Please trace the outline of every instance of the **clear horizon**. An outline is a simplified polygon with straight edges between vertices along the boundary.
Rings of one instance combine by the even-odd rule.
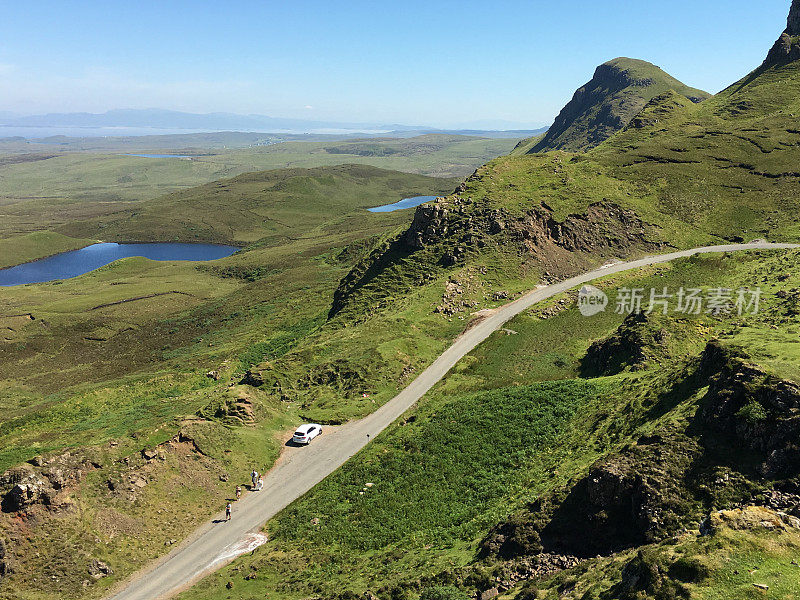
[[[596,65],[621,55],[651,61],[688,85],[716,93],[758,66],[785,25],[790,0],[763,0],[756,7],[752,2],[711,0],[701,3],[678,0],[665,9],[661,3],[614,0],[602,3],[570,0],[556,4],[541,1],[499,0],[489,10],[484,3],[410,0],[400,5],[380,6],[361,0],[334,6],[315,0],[287,2],[173,2],[168,5],[152,1],[120,6],[90,3],[75,7],[51,1],[29,5],[5,2],[0,49],[0,111],[27,114],[79,112],[102,113],[108,110],[156,108],[196,113],[222,112],[321,121],[400,124],[456,128],[504,123],[510,128],[548,125],[578,87],[589,80]]]

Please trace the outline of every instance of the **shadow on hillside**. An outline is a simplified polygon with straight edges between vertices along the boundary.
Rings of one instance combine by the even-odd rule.
[[[361,264],[354,267],[342,281],[334,294],[333,303],[328,315],[329,320],[333,318],[343,311],[350,303],[353,297],[369,289],[372,283],[405,259],[413,255],[414,251],[405,244],[402,239],[395,239],[385,249],[375,251]],[[394,291],[384,283],[379,289],[371,290],[373,299],[389,297]]]

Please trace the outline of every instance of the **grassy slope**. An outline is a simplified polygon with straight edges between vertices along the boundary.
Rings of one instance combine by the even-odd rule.
[[[604,236],[609,242],[605,252],[589,247],[576,252],[559,251],[537,231],[527,238],[520,231],[529,215],[547,213],[557,223],[565,222],[570,215],[584,215],[592,205],[602,206],[606,215],[614,205],[634,212],[643,222],[642,233],[651,243],[680,248],[732,241],[746,241],[761,238],[777,241],[797,241],[800,237],[796,216],[800,205],[800,149],[795,116],[800,109],[800,62],[757,72],[709,100],[696,105],[670,92],[653,99],[633,125],[586,154],[558,152],[501,157],[480,168],[458,193],[439,202],[447,211],[436,227],[449,231],[402,260],[393,260],[388,254],[374,263],[381,266],[374,277],[348,299],[358,311],[366,300],[378,296],[388,303],[397,291],[396,281],[414,281],[418,263],[432,265],[461,246],[458,268],[503,262],[504,268],[493,274],[498,289],[513,289],[518,281],[545,273],[569,274],[612,257],[632,256],[654,250],[617,242],[620,232],[611,230]],[[498,212],[507,229],[491,230],[492,211]],[[563,247],[572,241],[568,234],[559,239],[556,226],[550,232]],[[516,233],[508,231],[516,223]]]
[[[795,167],[799,158],[795,114],[799,107],[800,64],[793,63],[746,78],[702,104],[678,103],[669,95],[658,99],[644,111],[641,127],[630,127],[584,157],[562,156],[562,177],[577,184],[595,178],[598,171],[611,178],[618,190],[611,198],[624,206],[630,206],[669,231],[684,230],[686,235],[710,234],[720,239],[768,237],[775,239],[796,239],[797,229],[795,222],[800,185]],[[556,158],[550,155],[527,163],[518,160],[505,168],[514,169],[505,179],[518,179],[530,186],[536,185],[535,176]],[[592,194],[585,194],[581,204],[597,200],[615,190],[605,187]],[[559,207],[563,204],[546,191],[543,198]],[[499,170],[507,164],[501,159],[494,163]],[[534,172],[533,177],[520,170],[526,167]],[[678,238],[677,246],[689,243]]]
[[[658,210],[683,224],[698,227],[727,238],[768,236],[796,238],[797,230],[794,220],[800,188],[795,167],[798,157],[795,112],[799,104],[797,92],[800,87],[800,65],[794,63],[771,69],[754,78],[746,78],[700,106],[689,106],[661,116],[657,122],[624,132],[593,153],[592,158],[611,170],[614,176],[623,181],[651,182],[646,189]]]
[[[310,169],[293,168],[249,173],[137,204],[135,208],[89,221],[69,223],[59,230],[74,236],[97,235],[109,240],[227,242],[241,245],[257,241],[261,246],[283,244],[292,239],[318,236],[323,228],[347,231],[354,220],[361,220],[367,208],[394,202],[404,197],[418,195],[423,188],[440,193],[452,190],[457,180],[439,179],[358,165],[343,165]]]
[[[210,598],[222,594],[221,585],[232,581],[231,598],[259,598],[267,589],[272,597],[300,598],[312,594],[349,596],[385,586],[380,597],[415,597],[421,586],[453,580],[464,584],[457,567],[475,559],[476,533],[495,515],[518,508],[526,498],[514,491],[525,488],[528,501],[578,475],[598,457],[658,428],[685,427],[696,408],[697,395],[677,397],[668,411],[653,418],[645,409],[671,385],[669,368],[678,368],[713,335],[746,348],[763,368],[798,381],[797,315],[777,305],[752,323],[693,319],[676,322],[666,330],[683,331],[686,341],[666,364],[652,363],[649,370],[595,380],[594,386],[605,383],[617,393],[594,394],[581,405],[581,423],[566,422],[555,445],[566,454],[538,453],[521,468],[512,449],[502,457],[473,454],[467,462],[453,460],[477,439],[485,445],[496,444],[494,417],[512,431],[520,422],[504,417],[503,403],[513,407],[521,394],[532,400],[545,388],[534,381],[562,380],[577,387],[578,363],[591,341],[614,330],[611,314],[590,325],[574,312],[554,303],[555,316],[544,321],[523,315],[508,325],[517,335],[498,334],[464,361],[412,414],[420,424],[392,426],[371,449],[293,506],[271,526],[276,539],[252,558],[244,559],[185,594],[185,598]],[[798,154],[796,117],[800,85],[800,65],[794,64],[755,74],[699,106],[668,93],[655,99],[635,125],[584,156],[563,153],[499,158],[478,171],[459,195],[467,203],[442,203],[462,220],[487,209],[503,209],[512,219],[546,203],[558,221],[603,200],[633,210],[646,221],[648,235],[679,247],[756,237],[797,240]],[[425,288],[441,289],[444,276],[462,282],[476,280],[464,297],[485,300],[489,291],[517,286],[528,278],[536,280],[542,272],[526,263],[526,254],[499,241],[470,251],[454,267],[443,269],[435,261],[465,239],[454,235],[408,255],[386,253],[373,281],[353,297],[351,315],[373,313],[372,320],[388,319],[386,307],[398,301],[435,305],[435,295]],[[730,558],[739,564],[756,555],[775,573],[797,545],[796,535],[770,541],[754,532],[722,533],[707,544],[690,540],[686,552],[712,555],[713,577],[686,588],[693,597],[741,597],[753,587],[718,564]],[[762,265],[756,259],[711,257],[681,263],[674,271],[659,269],[648,279],[627,282],[643,287],[671,283],[743,285],[761,284],[776,292],[776,276],[788,274],[787,295],[797,284],[796,252],[776,256]],[[619,581],[622,557],[607,580],[592,579],[592,566],[604,569],[602,561],[546,582],[536,597],[553,598],[564,593],[566,578],[580,582],[578,598],[609,597],[611,585]],[[462,492],[464,503],[449,496],[459,477],[481,483],[502,481],[489,501]],[[430,521],[425,516],[437,497],[463,517],[461,529]],[[423,494],[406,492],[421,478],[414,453],[428,436],[441,441],[437,447],[424,445],[430,455]],[[797,586],[797,577],[789,576],[776,586],[787,595]],[[427,272],[433,273],[429,284],[408,284]],[[487,585],[478,575],[466,587]],[[460,467],[459,475],[435,476]],[[382,511],[384,505],[397,507],[390,515]]]
[[[44,229],[51,229],[68,222],[130,209],[129,202],[155,198],[164,194],[247,172],[293,167],[315,167],[355,163],[439,177],[463,177],[488,160],[508,152],[515,146],[517,140],[487,139],[436,134],[407,139],[323,142],[291,142],[247,149],[206,151],[192,159],[142,158],[118,155],[79,153],[30,155],[30,160],[22,162],[17,154],[9,164],[0,164],[0,236],[4,237]]]
[[[233,257],[198,266],[183,262],[154,262],[139,258],[121,260],[75,279],[8,288],[2,294],[4,315],[33,315],[33,319],[11,316],[0,351],[0,370],[5,386],[15,386],[32,394],[57,392],[68,398],[72,387],[141,371],[186,368],[190,374],[210,369],[218,362],[242,352],[254,341],[266,341],[281,330],[326,313],[332,290],[351,260],[407,218],[401,213],[367,213],[363,207],[379,204],[399,193],[434,193],[446,184],[441,180],[362,167],[337,167],[310,171],[296,170],[277,178],[273,173],[249,175],[215,185],[210,196],[206,187],[170,200],[170,212],[177,221],[185,215],[204,215],[214,226],[207,239],[215,239],[215,231],[229,232],[225,215],[235,215],[229,222],[239,224],[233,235],[235,242],[248,235],[261,239]],[[279,217],[281,233],[276,235],[271,219],[241,219],[235,203],[242,201],[259,211]],[[159,220],[142,210],[143,232]],[[161,227],[178,229],[173,222],[158,222]],[[14,446],[8,437],[3,449],[10,452]],[[333,249],[348,249],[341,257]],[[213,216],[214,205],[221,215]]]
[[[59,253],[80,248],[95,242],[95,240],[71,238],[54,232],[37,232],[24,235],[0,240],[0,268],[11,266]]]
[[[678,398],[667,413],[649,417],[649,398],[657,398],[671,385],[672,369],[699,354],[706,340],[716,337],[747,348],[768,370],[779,347],[782,360],[794,370],[800,363],[800,344],[776,345],[772,327],[797,332],[798,316],[786,318],[778,292],[793,289],[800,281],[796,252],[706,257],[647,269],[644,273],[618,275],[599,284],[610,291],[625,287],[764,286],[763,313],[745,322],[735,317],[681,317],[665,327],[676,336],[667,357],[654,358],[645,369],[597,379],[579,379],[579,362],[591,342],[612,332],[623,318],[610,311],[588,320],[577,312],[572,293],[522,314],[507,325],[513,333],[498,332],[468,356],[425,400],[342,469],[280,515],[269,526],[272,541],[249,558],[241,559],[181,597],[202,599],[219,597],[226,582],[233,581],[232,598],[302,598],[314,593],[323,597],[347,597],[347,593],[379,592],[380,597],[399,597],[404,586],[412,593],[435,581],[464,580],[464,565],[478,564],[466,573],[492,572],[496,565],[475,560],[476,544],[490,526],[524,505],[584,473],[593,461],[660,427],[683,423],[696,407],[694,394]],[[789,556],[798,536],[766,543],[760,537],[722,532],[713,547],[715,555],[741,553],[752,543],[760,560]],[[609,560],[605,559],[555,580],[553,590],[569,576],[598,591],[611,586],[620,576],[608,575]],[[697,588],[695,598],[718,596],[743,587],[738,578],[728,581],[729,567],[711,562],[715,575]],[[681,542],[698,554],[707,544],[693,535]],[[751,344],[759,332],[771,338],[772,344]],[[764,277],[772,272],[790,275],[783,283]],[[632,555],[622,554],[613,559],[618,570]],[[797,580],[790,578],[784,585],[797,586]],[[738,536],[736,545],[725,539]]]

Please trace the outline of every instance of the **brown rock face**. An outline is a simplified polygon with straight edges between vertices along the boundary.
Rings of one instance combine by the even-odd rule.
[[[39,457],[28,464],[13,468],[0,475],[0,510],[7,512],[18,512],[38,504],[54,507],[62,504],[65,497],[63,492],[70,486],[80,481],[88,471],[98,468],[99,464],[83,456],[68,452],[64,454],[46,459]]]

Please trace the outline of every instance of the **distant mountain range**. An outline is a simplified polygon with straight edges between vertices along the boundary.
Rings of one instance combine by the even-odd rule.
[[[279,118],[255,114],[244,115],[220,112],[201,114],[159,109],[118,109],[100,113],[56,113],[22,116],[0,112],[0,126],[13,127],[134,127],[148,128],[226,131],[262,131],[319,132],[323,130],[346,130],[364,132],[396,132],[413,131],[436,132],[444,130],[427,126],[395,124],[342,122]],[[495,129],[531,131],[511,122],[492,121],[491,124],[504,125]],[[492,130],[496,128],[477,123],[469,131]]]

